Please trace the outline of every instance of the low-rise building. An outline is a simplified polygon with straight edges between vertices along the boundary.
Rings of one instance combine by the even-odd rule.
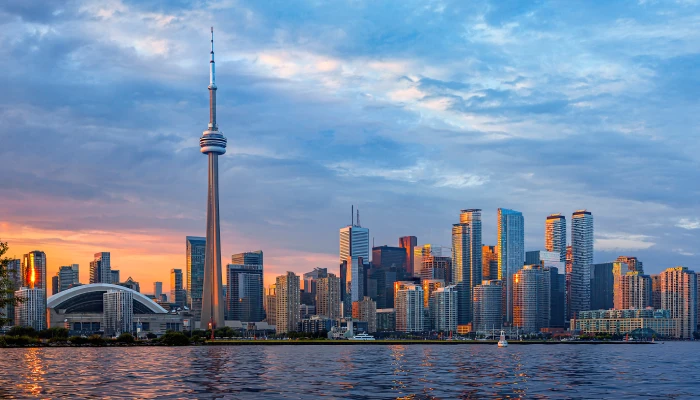
[[[680,337],[679,322],[678,318],[672,318],[671,313],[667,310],[655,310],[649,308],[645,309],[609,310],[580,311],[576,319],[572,319],[571,324],[572,328],[586,334],[601,334],[620,335],[633,334],[636,330],[648,332],[653,331],[657,336],[664,337]]]

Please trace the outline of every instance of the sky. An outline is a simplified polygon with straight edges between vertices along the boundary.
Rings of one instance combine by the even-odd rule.
[[[691,0],[665,1],[368,1],[48,1],[4,0],[0,6],[0,236],[15,257],[36,249],[47,252],[49,277],[62,265],[80,263],[82,282],[88,282],[88,265],[97,251],[111,251],[113,268],[141,283],[141,292],[152,293],[152,281],[162,281],[167,292],[172,268],[185,268],[185,235],[205,236],[207,162],[197,143],[208,122],[209,26],[215,26],[219,127],[228,139],[227,153],[220,157],[220,214],[224,264],[234,252],[263,249],[267,285],[287,269],[302,274],[320,266],[338,270],[338,229],[350,223],[351,204],[356,206],[376,245],[397,245],[399,236],[416,235],[420,244],[450,245],[451,224],[458,222],[460,208],[483,208],[483,242],[495,246],[497,207],[512,208],[524,213],[527,250],[543,249],[545,216],[559,212],[569,217],[577,209],[587,208],[595,217],[595,262],[606,262],[624,254],[640,257],[648,274],[678,265],[700,270],[700,2]]]

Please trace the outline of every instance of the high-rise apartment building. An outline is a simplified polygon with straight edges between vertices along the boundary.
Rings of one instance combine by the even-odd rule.
[[[544,274],[546,274],[545,278],[548,282],[550,288],[549,323],[549,327],[556,328],[565,328],[566,307],[565,276],[563,267],[545,266],[543,270]]]
[[[120,276],[120,272],[121,271],[112,269],[110,272],[110,277],[111,275],[110,282],[110,283],[115,284],[115,285],[120,283],[121,281]]]
[[[227,293],[226,298],[227,305],[226,309],[227,319],[235,321],[252,322],[258,322],[263,320],[264,309],[263,304],[263,265],[259,264],[248,264],[244,265],[234,264],[228,264],[226,270]],[[254,262],[259,260],[249,260]]]
[[[38,331],[46,329],[46,294],[45,289],[34,287],[22,287],[13,294],[18,299],[18,303],[14,306],[14,324],[18,326],[31,327]]]
[[[276,330],[278,334],[296,331],[298,327],[299,317],[300,295],[300,280],[298,276],[292,272],[287,272],[287,274],[276,277]]]
[[[5,295],[8,297],[12,297],[16,291],[20,290],[23,282],[22,267],[22,261],[19,259],[9,259],[7,265],[7,277],[11,284],[6,288],[10,291]],[[7,320],[7,326],[15,326],[15,306],[11,304],[6,304],[4,308],[0,308],[0,313],[2,313],[2,317]]]
[[[395,305],[396,330],[400,332],[422,332],[424,327],[424,320],[423,291],[421,285],[410,282],[396,282]]]
[[[498,254],[495,246],[484,245],[482,248],[482,280],[496,280],[498,277]]]
[[[456,332],[458,324],[458,295],[456,286],[439,287],[431,293],[429,303],[430,317],[432,321],[431,325],[433,329],[439,332]]]
[[[334,320],[342,316],[341,310],[340,287],[340,279],[334,274],[331,273],[326,276],[316,279],[316,295],[315,299],[317,315],[325,317]]]
[[[276,284],[272,284],[266,289],[265,296],[265,300],[266,322],[270,325],[275,326],[276,324],[277,301],[276,292]]]
[[[48,289],[47,274],[47,265],[46,254],[42,251],[34,250],[23,256],[21,269],[22,279],[21,286],[26,287],[31,287],[45,290],[44,295]]]
[[[429,309],[430,305],[429,304],[432,293],[438,289],[446,286],[445,281],[441,279],[422,279],[421,284],[423,289],[424,297],[424,302],[423,304],[424,308]]]
[[[187,303],[193,315],[194,320],[201,320],[203,285],[205,263],[206,245],[206,237],[186,236],[186,281],[183,287],[186,292]],[[171,302],[174,302],[173,294],[171,290]]]
[[[472,303],[473,288],[482,282],[483,259],[482,254],[482,225],[480,209],[467,209],[460,212],[460,224],[453,224],[452,237],[453,242],[452,269],[452,279],[450,283],[454,284],[458,293],[459,304],[458,308],[459,312],[458,319],[460,325],[468,324],[472,319],[473,314]]]
[[[650,277],[642,274],[638,271],[630,271],[620,277],[620,293],[615,293],[615,299],[620,298],[620,307],[615,309],[644,309],[652,306],[652,282]]]
[[[170,302],[178,307],[184,307],[187,303],[187,293],[183,286],[183,274],[181,269],[171,269],[171,283]]]
[[[502,281],[505,287],[505,294],[504,315],[506,322],[513,322],[513,275],[523,267],[525,259],[524,238],[524,219],[522,213],[514,210],[499,208],[497,220],[497,242],[498,264],[498,279]]]
[[[651,275],[652,285],[652,307],[656,310],[661,309],[661,277],[660,273],[655,275]]]
[[[58,275],[54,276],[53,276],[51,280],[51,295],[54,295],[58,293],[59,291],[59,279]]]
[[[352,307],[352,319],[367,322],[368,326],[368,332],[373,333],[377,331],[376,302],[369,297],[365,296],[362,301],[353,302]]]
[[[527,265],[513,275],[513,325],[521,328],[524,332],[529,333],[539,332],[541,328],[549,327],[550,303],[550,295],[549,274],[545,274],[541,265]]]
[[[231,264],[238,265],[264,265],[263,260],[263,250],[258,250],[256,251],[252,251],[234,254],[233,253],[232,258]]]
[[[90,262],[90,284],[99,283],[112,283],[110,252],[100,252],[94,254],[94,260]]]
[[[58,280],[58,291],[60,292],[69,289],[74,283],[74,272],[71,266],[61,266],[57,274]]]
[[[102,328],[106,336],[111,337],[117,337],[123,333],[131,333],[133,329],[133,317],[134,313],[133,306],[133,292],[126,290],[109,290],[103,294],[103,317]]]
[[[696,325],[697,311],[697,275],[686,267],[675,267],[667,269],[661,273],[661,308],[670,311],[671,317],[679,319],[679,337],[688,339],[692,337],[692,333],[697,329]]]
[[[591,269],[591,309],[596,310],[605,310],[614,308],[614,296],[615,280],[613,272],[613,262],[608,263],[602,263],[594,264]]]
[[[327,268],[320,268],[316,267],[313,271],[303,274],[303,289],[314,301],[314,306],[317,290],[317,285],[318,279],[323,278],[328,276],[328,272]]]
[[[162,282],[154,282],[154,297],[159,301],[163,293],[162,286]]]
[[[629,269],[629,271],[637,271],[641,274],[644,274],[643,266],[643,262],[639,261],[637,257],[627,256],[619,256],[616,260],[617,262],[621,262],[627,264]]]
[[[572,257],[572,266],[570,282],[569,311],[569,316],[573,317],[577,312],[589,310],[591,303],[590,279],[591,275],[591,267],[593,263],[594,239],[594,226],[592,213],[586,210],[576,210],[572,216],[571,235]]]
[[[413,236],[405,236],[399,238],[399,247],[405,250],[406,256],[404,262],[403,269],[408,276],[415,276],[414,265],[414,250],[417,245],[417,237]]]
[[[363,279],[363,272],[364,264],[369,262],[370,258],[369,249],[369,229],[360,226],[353,221],[353,224],[340,229],[340,263],[347,261],[346,280],[346,289],[345,293],[349,302],[345,307],[350,308],[352,302],[361,300],[364,294]]]
[[[424,248],[428,250],[423,252],[420,273],[420,277],[422,280],[435,279],[440,279],[449,282],[452,280],[452,273],[453,264],[449,249],[441,247],[435,247],[432,246]]]
[[[545,224],[545,250],[559,254],[559,261],[564,262],[566,261],[566,249],[567,245],[566,230],[566,221],[565,216],[558,214],[552,214],[547,216]]]
[[[474,309],[473,324],[474,330],[478,332],[488,332],[500,329],[503,321],[502,304],[504,287],[501,280],[486,280],[475,288],[473,298]]]
[[[617,261],[611,263],[612,265],[613,284],[612,288],[613,296],[613,309],[626,309],[630,308],[623,305],[623,297],[627,298],[623,294],[621,286],[622,284],[622,278],[629,270],[628,264]]]
[[[77,285],[78,284],[80,283],[79,276],[79,264],[72,264],[71,267],[73,271],[74,277],[73,284]]]

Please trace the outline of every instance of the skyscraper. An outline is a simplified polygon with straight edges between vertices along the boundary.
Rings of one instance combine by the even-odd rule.
[[[232,259],[231,264],[244,265],[263,265],[263,250],[258,250],[256,251],[252,251],[234,254],[232,255]]]
[[[79,276],[79,264],[72,264],[71,267],[73,271],[74,275],[73,284],[77,284],[76,285],[80,283]]]
[[[594,239],[594,227],[592,213],[586,210],[578,210],[573,213],[571,230],[572,264],[570,283],[569,310],[569,315],[572,319],[578,312],[589,310],[591,297],[590,286],[591,267],[593,263]]]
[[[303,282],[303,289],[306,294],[312,298],[315,306],[318,307],[315,303],[318,279],[328,276],[328,272],[327,268],[322,268],[316,267],[313,271],[303,274],[302,278]]]
[[[99,253],[95,253],[94,260],[90,262],[90,284],[99,283],[112,283],[110,252],[101,252]]]
[[[271,284],[265,292],[265,300],[266,322],[270,325],[275,326],[277,321],[276,319],[277,305],[276,288],[276,284]]]
[[[661,309],[661,274],[651,275],[652,285],[652,307],[655,309]]]
[[[353,302],[352,307],[352,318],[356,320],[367,322],[368,326],[368,332],[373,333],[377,331],[376,302],[369,297],[365,296],[362,301]]]
[[[473,298],[474,309],[473,326],[475,331],[480,332],[487,332],[499,329],[502,325],[503,319],[502,311],[503,289],[502,281],[498,280],[486,280],[475,288]]]
[[[162,282],[154,282],[154,298],[155,296],[156,300],[160,300],[161,296],[162,292],[163,294],[162,287]]]
[[[60,292],[69,289],[74,283],[74,272],[71,266],[61,266],[57,274],[58,278],[58,291]]]
[[[120,276],[120,272],[121,271],[112,269],[110,272],[110,277],[111,275],[110,282],[110,283],[115,284],[115,285],[120,283],[121,281]]]
[[[213,26],[211,32],[211,41],[210,82],[208,87],[210,96],[210,117],[208,127],[200,139],[201,152],[207,155],[209,164],[208,173],[207,231],[202,298],[201,326],[206,328],[209,324],[213,328],[224,325],[224,303],[222,283],[221,247],[220,240],[218,166],[218,156],[225,154],[227,140],[219,130],[216,121],[216,94],[213,31]]]
[[[345,278],[345,294],[347,298],[345,300],[347,311],[351,311],[351,303],[362,299],[364,292],[362,271],[363,273],[364,263],[369,263],[369,228],[363,228],[353,220],[351,225],[345,227],[340,229],[340,263],[347,261],[347,266]]]
[[[134,313],[133,306],[133,292],[126,290],[109,290],[103,294],[103,315],[102,328],[106,336],[111,337],[116,337],[123,333],[131,333],[133,330],[133,317]]]
[[[316,282],[316,311],[317,315],[325,317],[329,319],[336,319],[341,317],[340,279],[335,275],[331,273],[324,277],[318,278]]]
[[[263,265],[259,264],[247,264],[243,265],[235,264],[227,264],[227,319],[236,321],[251,322],[258,322],[263,320]],[[249,260],[254,262],[259,261],[259,259]]]
[[[22,287],[18,290],[14,292],[14,296],[18,299],[18,303],[15,305],[14,324],[18,326],[31,327],[38,331],[46,329],[46,293],[44,288],[28,287]],[[30,280],[30,285],[33,283]]]
[[[652,306],[652,282],[650,277],[642,274],[638,271],[630,271],[620,277],[621,284],[620,285],[621,309],[643,309]],[[616,293],[615,298],[619,297]]]
[[[406,273],[410,276],[414,276],[414,250],[417,245],[417,237],[413,236],[405,236],[399,238],[399,247],[404,249],[406,253],[406,258],[405,256],[403,268]]]
[[[201,320],[203,284],[205,263],[206,248],[206,237],[186,236],[186,284],[184,287],[186,291],[187,303],[193,315],[194,320]],[[174,298],[170,300],[174,303]]]
[[[432,328],[436,331],[441,332],[456,332],[458,324],[458,294],[455,286],[439,287],[431,293],[429,300],[429,308]]]
[[[605,310],[614,308],[614,298],[615,278],[613,272],[613,263],[599,263],[593,265],[591,269],[591,304],[590,308],[593,310]]]
[[[458,320],[460,325],[467,324],[472,321],[473,314],[472,303],[473,288],[482,282],[482,270],[483,266],[482,255],[482,225],[480,209],[466,209],[460,211],[460,223],[453,225],[453,234],[452,279],[451,283],[455,285],[458,293],[459,304],[458,309]]]
[[[171,269],[171,285],[170,302],[174,304],[179,307],[185,306],[187,300],[186,292],[183,287],[183,277],[181,269]]]
[[[527,265],[513,275],[513,325],[522,328],[524,332],[528,333],[539,332],[541,328],[549,327],[550,301],[550,294],[549,275],[545,274],[542,267],[538,265]]]
[[[567,245],[566,234],[566,221],[565,216],[558,214],[551,214],[546,218],[545,227],[545,250],[559,254],[561,263],[566,261],[566,249]]]
[[[423,280],[428,280],[439,279],[445,282],[451,282],[452,278],[452,265],[451,249],[437,246],[426,245],[421,261],[420,278]]]
[[[497,235],[498,271],[498,279],[502,281],[505,287],[505,294],[504,315],[506,322],[513,322],[513,298],[512,279],[513,275],[523,267],[525,258],[524,241],[524,219],[522,213],[514,210],[498,208]]]
[[[410,282],[396,282],[395,306],[396,320],[396,330],[400,332],[419,332],[423,331],[424,323],[423,291],[421,285]]]
[[[498,278],[498,254],[496,250],[496,246],[482,245],[482,280],[494,280]]]
[[[47,285],[47,265],[46,254],[42,251],[35,250],[23,255],[21,270],[22,279],[21,286],[26,287],[31,287],[39,289],[44,289],[46,295]]]
[[[643,262],[639,261],[637,257],[629,256],[619,256],[616,260],[616,261],[625,263],[628,265],[629,271],[637,271],[641,273],[639,274],[644,274],[643,266]]]
[[[297,330],[299,319],[300,293],[300,280],[298,276],[292,272],[287,272],[287,274],[276,277],[276,333],[285,333]]]
[[[9,259],[7,266],[7,277],[10,282],[10,286],[7,288],[10,293],[0,295],[7,296],[8,298],[14,296],[14,293],[21,288],[23,283],[22,266],[22,261],[19,259]],[[5,308],[0,308],[0,317],[4,318],[8,320],[7,326],[12,326],[17,325],[14,323],[15,317],[15,306],[11,304],[6,304]]]
[[[371,263],[374,268],[389,268],[393,267],[404,268],[406,261],[406,249],[398,247],[382,246],[372,247],[372,259]]]
[[[671,317],[679,319],[679,336],[686,339],[692,338],[692,333],[697,329],[696,325],[697,311],[697,275],[686,267],[680,267],[668,268],[661,273],[661,308],[670,311]]]

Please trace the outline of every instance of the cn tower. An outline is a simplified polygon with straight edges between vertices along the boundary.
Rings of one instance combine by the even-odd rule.
[[[207,130],[203,132],[200,142],[201,152],[208,156],[208,191],[206,245],[203,287],[201,321],[201,329],[224,327],[224,319],[220,238],[219,206],[218,165],[218,155],[224,155],[227,141],[219,130],[216,121],[216,92],[213,30],[212,26],[211,31],[211,49],[209,95],[210,118]]]

